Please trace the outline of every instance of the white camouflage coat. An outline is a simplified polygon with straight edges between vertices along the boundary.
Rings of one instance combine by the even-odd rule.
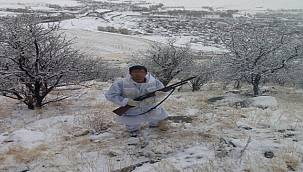
[[[118,81],[114,82],[110,88],[105,94],[106,99],[120,106],[126,106],[129,99],[133,99],[150,92],[163,88],[165,86],[161,82],[148,73],[146,76],[146,83],[138,83],[132,80],[130,75],[123,79]],[[167,118],[167,114],[165,110],[160,106],[150,112],[143,115],[138,115],[145,112],[157,105],[157,97],[151,97],[140,102],[138,106],[130,109],[122,116],[118,117],[118,121],[125,125],[129,131],[140,129],[139,128],[142,123],[147,123],[152,126],[156,126],[158,123],[160,121]]]

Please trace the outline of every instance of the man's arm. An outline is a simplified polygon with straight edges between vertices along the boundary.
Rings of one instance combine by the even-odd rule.
[[[161,89],[165,87],[161,81],[157,79],[156,80],[156,85],[157,89]]]
[[[156,84],[157,90],[161,89],[165,87],[163,83],[157,79],[156,80]],[[162,91],[156,91],[155,93],[156,97],[161,97],[166,95],[166,93]]]
[[[106,91],[105,96],[107,100],[112,102],[120,106],[126,106],[129,100],[129,99],[122,96],[122,89],[123,85],[122,80],[120,80],[115,82],[114,82],[107,92]]]

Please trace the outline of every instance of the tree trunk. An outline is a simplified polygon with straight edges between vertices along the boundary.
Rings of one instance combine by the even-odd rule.
[[[192,92],[199,91],[201,87],[199,84],[192,84]]]
[[[259,85],[257,84],[253,84],[253,90],[254,96],[258,96],[259,94]]]
[[[43,99],[41,98],[37,98],[36,101],[35,106],[39,108],[43,107],[42,106],[42,103]]]
[[[238,80],[236,80],[234,84],[234,88],[236,89],[240,89],[241,87],[241,82]]]
[[[256,96],[258,96],[260,94],[259,83],[260,85],[261,75],[260,74],[256,74],[255,76],[253,73],[252,78],[253,91],[253,95]]]
[[[35,107],[40,107],[38,108],[42,107],[42,104],[43,98],[40,94],[41,91],[40,91],[42,87],[42,83],[38,81],[36,81],[35,84],[35,94],[34,92],[35,98]]]
[[[35,108],[34,104],[34,100],[33,96],[27,96],[24,101],[24,102],[28,107],[28,109],[34,110]]]

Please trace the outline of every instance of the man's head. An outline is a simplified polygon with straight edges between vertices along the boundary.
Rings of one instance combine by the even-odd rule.
[[[147,68],[143,66],[139,65],[136,65],[129,68],[129,73],[134,81],[137,82],[143,82],[145,81],[145,77],[147,73]]]

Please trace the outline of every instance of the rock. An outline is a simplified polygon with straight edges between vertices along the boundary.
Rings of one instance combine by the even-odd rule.
[[[144,151],[143,153],[143,157],[144,156],[151,159],[156,156],[154,152],[150,151]]]
[[[220,106],[228,106],[238,108],[244,108],[249,106],[249,103],[246,98],[245,98],[238,94],[228,93],[227,92],[225,96],[210,98],[212,99],[208,99],[208,102],[215,105]]]
[[[90,131],[88,129],[84,129],[82,130],[77,131],[72,135],[75,137],[79,137],[83,136],[88,135]]]
[[[5,132],[1,135],[4,136],[9,136],[9,133],[7,132]]]
[[[12,139],[6,139],[2,141],[5,143],[14,142],[14,140]]]
[[[3,169],[1,170],[7,171],[22,172],[29,172],[30,171],[28,166],[24,165],[20,165],[16,166],[10,166]]]
[[[156,146],[152,148],[151,151],[155,154],[161,155],[165,155],[169,154],[173,152],[173,150],[170,146],[158,147],[160,146]]]
[[[89,137],[90,141],[95,142],[100,142],[102,140],[110,138],[114,138],[114,135],[110,133],[106,132],[107,133],[103,133],[96,135],[90,135]]]
[[[264,157],[271,159],[274,157],[274,153],[271,151],[267,151],[264,153]]]
[[[248,130],[252,130],[252,128],[247,126],[238,126],[238,128]]]
[[[111,150],[106,154],[111,157],[115,157],[119,155],[120,153],[118,151],[114,150]]]
[[[290,134],[286,134],[282,137],[286,138],[290,138],[295,136],[295,134],[289,133]]]
[[[277,98],[275,98],[271,96],[261,96],[257,97],[251,98],[249,100],[251,101],[250,106],[256,107],[258,108],[265,109],[269,108],[276,109],[278,107],[278,103],[276,99]]]
[[[145,161],[132,165],[122,168],[121,169],[112,171],[113,172],[130,172],[134,171],[137,167],[140,167],[147,163],[151,163],[151,161]]]
[[[200,155],[199,155],[195,157],[197,158],[195,159],[202,159],[204,157]]]
[[[182,122],[187,123],[192,123],[192,119],[193,120],[191,117],[187,116],[169,116],[167,119],[175,123],[184,123]]]
[[[141,141],[137,138],[135,138],[131,137],[130,139],[129,137],[127,144],[131,146],[138,145],[140,142]]]
[[[215,103],[217,101],[222,100],[226,97],[222,96],[218,96],[220,97],[214,97],[207,100],[209,104],[210,103]]]
[[[242,92],[239,90],[231,90],[224,93],[226,93],[239,94]]]
[[[66,135],[68,136],[64,136],[62,137],[64,141],[68,141],[72,139],[72,136]]]

